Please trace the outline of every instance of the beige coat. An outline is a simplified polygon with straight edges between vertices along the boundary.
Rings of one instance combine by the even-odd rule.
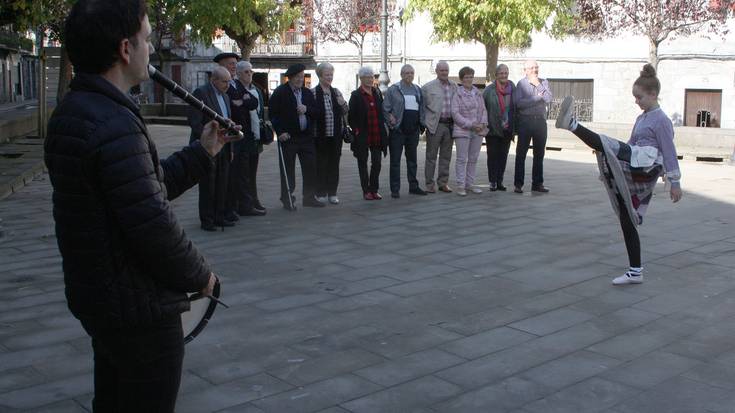
[[[444,100],[444,92],[441,83],[438,79],[435,79],[422,86],[422,102],[424,118],[422,122],[430,133],[435,134],[443,108]],[[457,90],[457,85],[453,82],[449,80],[450,94],[450,102]],[[451,116],[451,110],[449,112]]]

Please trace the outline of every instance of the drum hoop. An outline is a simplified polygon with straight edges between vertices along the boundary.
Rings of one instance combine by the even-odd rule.
[[[214,312],[218,303],[212,299],[206,298],[210,300],[209,304],[203,318],[199,322],[195,328],[184,339],[184,344],[187,344],[200,334],[202,330],[206,327]],[[218,280],[217,280],[214,285],[212,293],[212,297],[219,298],[220,294],[220,284]],[[203,299],[207,297],[201,297],[201,294],[197,293],[189,297],[189,301],[194,301],[198,299]]]

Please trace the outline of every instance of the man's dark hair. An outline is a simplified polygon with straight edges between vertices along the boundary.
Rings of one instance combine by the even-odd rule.
[[[134,36],[141,30],[142,19],[147,13],[146,0],[79,0],[72,8],[70,13],[66,20],[64,30],[64,40],[69,58],[77,72],[98,74],[104,72],[114,65],[119,57],[118,50],[121,40],[129,38],[136,47]]]

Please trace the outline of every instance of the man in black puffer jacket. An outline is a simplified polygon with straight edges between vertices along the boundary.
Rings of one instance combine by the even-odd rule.
[[[73,7],[65,25],[67,50],[76,72],[70,91],[56,109],[49,122],[49,136],[45,143],[45,160],[53,187],[53,210],[59,247],[63,260],[65,290],[69,308],[91,337],[95,360],[93,408],[95,412],[173,412],[180,380],[183,357],[183,337],[180,314],[188,309],[187,292],[211,293],[216,277],[176,220],[169,202],[197,183],[212,168],[212,158],[223,146],[225,138],[214,122],[208,124],[200,140],[163,160],[159,159],[136,104],[129,98],[127,91],[147,78],[148,55],[153,52],[148,38],[151,32],[144,0],[80,0]]]

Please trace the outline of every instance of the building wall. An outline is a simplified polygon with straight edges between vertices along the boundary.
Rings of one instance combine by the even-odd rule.
[[[511,79],[516,81],[523,77],[523,62],[529,58],[537,59],[541,76],[553,79],[590,79],[594,81],[592,118],[595,122],[616,123],[630,123],[640,113],[631,96],[631,88],[642,66],[648,59],[648,44],[645,38],[637,36],[622,36],[602,41],[592,41],[575,39],[555,40],[542,33],[534,33],[531,47],[524,50],[500,50],[499,62],[509,65]],[[722,114],[717,114],[722,128],[735,128],[735,33],[723,39],[698,36],[675,39],[660,45],[659,77],[662,83],[661,106],[676,125],[683,125],[686,89],[713,89],[722,91]],[[401,66],[406,63],[412,64],[416,71],[415,81],[422,85],[435,77],[433,68],[438,60],[447,60],[450,64],[450,76],[457,76],[460,67],[469,66],[475,69],[477,80],[481,80],[485,70],[484,46],[473,42],[453,44],[432,41],[432,26],[427,15],[421,15],[404,25],[395,24],[389,34],[388,49],[388,72],[392,83],[398,80]],[[357,87],[356,74],[360,66],[357,48],[352,44],[319,43],[315,60],[319,62],[328,61],[335,66],[334,86],[347,93]],[[189,60],[182,69],[182,83],[191,91],[204,81],[198,72],[212,71],[216,64],[210,59],[219,52],[238,50],[233,41],[223,36],[210,47],[195,45],[186,56]],[[366,38],[363,61],[378,73],[380,68],[380,33],[372,33]],[[267,66],[255,65],[255,72],[267,73],[269,91],[275,89],[287,67],[286,61],[275,57]],[[316,84],[316,76],[313,70],[306,70]],[[729,27],[735,30],[735,24],[731,21]],[[406,2],[399,0],[399,8]]]
[[[550,38],[543,33],[534,33],[532,47],[520,51],[500,50],[499,62],[509,65],[511,79],[516,81],[523,77],[523,63],[528,57],[539,61],[541,77],[557,79],[592,79],[594,83],[594,103],[593,118],[595,122],[629,123],[640,113],[631,96],[632,85],[644,63],[648,61],[648,44],[645,38],[638,36],[626,36],[600,41],[569,39],[561,41]],[[713,89],[722,91],[722,113],[718,114],[722,128],[735,128],[735,38],[732,34],[723,39],[699,35],[676,39],[662,44],[659,51],[660,61],[658,71],[662,85],[661,106],[677,125],[683,125],[686,89]],[[406,26],[396,26],[390,36],[388,71],[392,82],[398,81],[400,68],[405,63],[411,63],[416,71],[415,81],[420,85],[434,78],[433,67],[438,60],[447,60],[450,64],[450,76],[456,76],[463,65],[476,69],[476,77],[482,77],[485,71],[484,45],[474,43],[450,44],[432,41],[432,26],[427,15],[422,15],[409,22]],[[319,45],[316,61],[329,61],[335,65],[335,86],[348,90],[354,89],[356,72],[359,66],[356,48],[349,44],[328,43]],[[370,65],[378,72],[380,67],[379,49],[366,47],[365,64]],[[735,28],[731,21],[729,26]]]

